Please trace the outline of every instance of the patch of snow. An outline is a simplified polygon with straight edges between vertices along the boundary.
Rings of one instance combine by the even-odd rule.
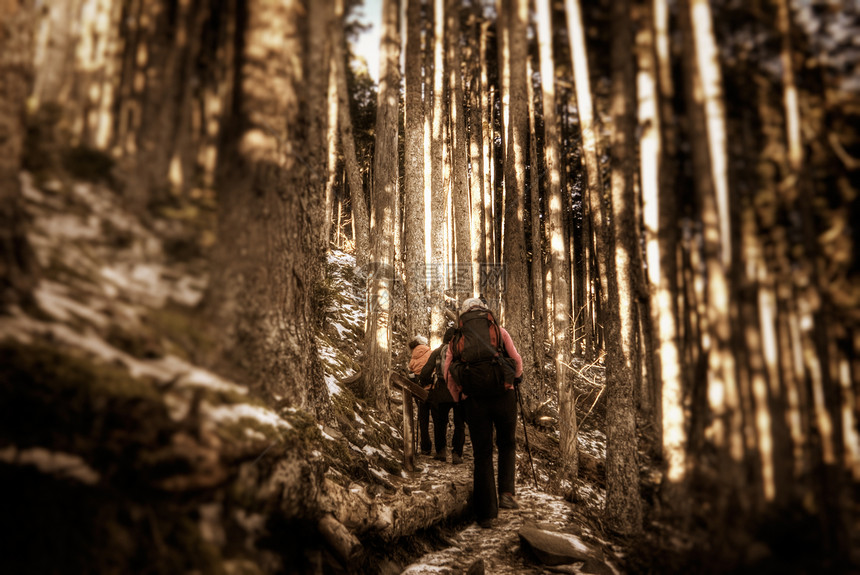
[[[87,321],[97,327],[102,328],[106,327],[109,322],[108,318],[89,307],[83,305],[67,296],[67,290],[60,284],[43,280],[34,291],[34,295],[41,309],[59,321],[71,322],[75,317]]]
[[[338,322],[333,322],[331,325],[336,329],[338,333],[338,337],[342,339],[346,336],[348,336],[351,329],[345,327]]]
[[[325,382],[331,395],[338,395],[342,390],[337,380],[334,376],[329,374],[324,375]]]
[[[222,392],[231,392],[243,395],[249,394],[247,388],[224,379],[209,371],[194,365],[174,355],[169,355],[152,362],[170,372],[180,376],[175,384],[180,388],[187,387],[203,387]]]
[[[362,450],[365,454],[369,456],[378,455],[382,455],[382,452],[378,449],[370,445],[366,445]]]
[[[273,427],[291,429],[292,425],[280,417],[274,412],[265,408],[248,404],[220,405],[222,406],[212,407],[206,402],[201,403],[206,406],[209,416],[215,421],[232,423],[244,418],[250,418]]]
[[[100,474],[87,464],[80,456],[66,453],[53,451],[40,447],[18,450],[14,445],[0,450],[0,460],[10,464],[35,466],[43,473],[70,478],[89,485],[97,483],[100,479]]]

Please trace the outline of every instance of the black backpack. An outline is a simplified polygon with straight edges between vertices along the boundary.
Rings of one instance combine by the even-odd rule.
[[[513,385],[515,374],[515,361],[506,354],[500,329],[492,313],[484,308],[463,313],[460,317],[458,329],[451,341],[453,359],[449,369],[452,376],[462,388],[465,395],[476,398],[486,398],[501,395],[506,390],[505,383]]]
[[[440,348],[440,352],[437,356],[435,363],[433,374],[433,383],[428,393],[428,397],[427,401],[432,405],[437,405],[441,403],[448,403],[454,401],[447,387],[443,371],[445,357],[446,357],[449,344],[445,344]]]

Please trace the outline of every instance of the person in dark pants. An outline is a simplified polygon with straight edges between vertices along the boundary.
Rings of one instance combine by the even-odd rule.
[[[465,424],[462,406],[454,401],[449,392],[444,377],[443,364],[447,351],[447,347],[456,330],[450,326],[443,336],[443,344],[432,352],[420,375],[420,384],[429,390],[428,402],[431,406],[431,412],[434,424],[434,441],[436,448],[436,460],[445,461],[447,457],[447,433],[449,418],[449,413],[453,411],[454,426],[452,442],[452,450],[451,463],[455,465],[462,463],[463,450],[465,443]]]
[[[412,338],[408,344],[411,354],[408,366],[410,373],[410,378],[417,381],[421,373],[431,354],[430,348],[427,344],[427,339],[423,336],[417,335]],[[420,447],[422,455],[430,455],[432,446],[429,430],[429,425],[431,410],[430,404],[426,401],[420,401],[416,399],[418,406],[418,417],[420,441]]]
[[[515,468],[516,446],[515,438],[517,401],[514,386],[522,381],[522,358],[516,349],[508,332],[500,327],[501,337],[506,354],[515,361],[515,376],[514,385],[505,382],[502,394],[489,397],[467,397],[451,375],[449,369],[454,357],[453,344],[449,346],[444,365],[444,371],[448,388],[454,400],[463,404],[465,418],[468,425],[474,454],[473,485],[473,498],[475,511],[480,527],[492,527],[492,520],[498,516],[499,508],[516,509],[519,505],[515,498]],[[487,309],[480,299],[470,298],[461,305],[461,315],[476,309]],[[496,433],[496,445],[498,449],[498,487],[495,481],[493,470],[493,429]]]

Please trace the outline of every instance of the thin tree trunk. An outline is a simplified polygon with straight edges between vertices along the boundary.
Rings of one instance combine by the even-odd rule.
[[[614,531],[625,534],[639,533],[643,527],[637,458],[637,444],[634,395],[635,341],[638,324],[635,319],[634,257],[633,252],[639,249],[635,223],[633,177],[634,125],[633,121],[634,79],[631,52],[630,0],[615,0],[612,5],[612,80],[611,111],[613,119],[611,158],[612,182],[612,211],[611,236],[605,256],[608,260],[607,333],[613,335],[606,340],[606,374],[607,400],[606,521]]]
[[[666,468],[661,491],[662,501],[665,506],[683,518],[688,515],[687,484],[688,469],[687,456],[687,432],[680,359],[677,337],[677,314],[673,286],[675,249],[673,229],[676,223],[673,212],[672,189],[664,186],[665,151],[662,136],[664,132],[661,115],[660,70],[656,51],[662,40],[655,36],[654,14],[649,6],[643,12],[640,27],[639,69],[638,84],[639,120],[642,131],[640,142],[640,182],[643,198],[643,208],[651,320],[650,327],[658,347],[651,364],[657,426],[657,440]]]
[[[459,0],[447,0],[446,12],[447,26],[447,43],[450,105],[451,145],[451,188],[454,216],[454,232],[456,240],[455,293],[460,300],[473,295],[473,282],[471,242],[470,209],[468,181],[468,138],[466,133],[463,100],[463,87],[459,44],[461,35],[460,24]]]
[[[398,21],[399,12],[397,0],[383,0],[382,36],[380,43],[380,81],[378,97],[373,167],[374,185],[372,204],[373,215],[371,223],[371,250],[373,261],[368,277],[369,327],[367,334],[367,374],[364,380],[364,395],[379,409],[388,411],[388,379],[391,359],[392,327],[392,303],[394,274],[395,202],[398,191],[398,125],[400,72],[399,68],[400,44]]]
[[[332,57],[331,66],[336,68],[338,100],[338,122],[350,194],[353,222],[353,230],[358,265],[366,264],[370,256],[370,221],[364,191],[364,183],[357,157],[349,103],[350,99],[347,87],[346,62],[344,51],[345,40],[343,34],[344,0],[334,0],[334,21],[332,40]]]
[[[560,409],[570,417],[564,429],[574,437],[561,440],[564,444],[574,441],[577,430],[574,403],[573,381],[569,374],[571,359],[570,329],[571,307],[571,293],[569,265],[564,237],[563,208],[561,185],[561,160],[560,156],[561,138],[555,100],[555,67],[553,59],[551,20],[551,4],[549,0],[537,0],[538,34],[544,127],[544,156],[548,178],[546,193],[548,209],[547,220],[552,276],[554,354],[556,371],[556,384],[559,395]]]
[[[504,298],[504,322],[522,356],[523,364],[523,383],[520,387],[524,403],[533,409],[540,399],[537,395],[537,387],[532,326],[532,315],[525,241],[524,217],[526,194],[525,169],[526,152],[528,145],[528,122],[526,74],[528,7],[528,0],[513,0],[509,21],[510,77],[510,104],[509,135],[506,139],[507,149],[505,157],[505,241],[503,259],[506,275]]]
[[[466,66],[469,73],[469,134],[470,168],[469,172],[471,213],[470,227],[473,293],[480,296],[486,292],[481,280],[482,264],[486,263],[486,239],[484,235],[484,178],[483,153],[483,130],[481,106],[481,80],[480,43],[481,27],[478,15],[472,13],[469,40],[469,58],[471,63]]]
[[[531,265],[530,272],[533,297],[535,346],[535,357],[537,358],[536,373],[539,383],[540,394],[544,395],[544,380],[543,359],[545,354],[544,345],[547,332],[546,308],[545,303],[548,293],[544,283],[544,271],[542,248],[540,191],[537,145],[537,129],[535,113],[535,100],[531,59],[527,63],[527,78],[530,137],[529,157],[530,161],[529,177],[531,232]]]
[[[730,278],[732,259],[727,191],[725,128],[719,65],[715,48],[710,10],[705,0],[690,0],[682,4],[681,22],[687,43],[685,53],[688,71],[688,94],[692,134],[703,133],[705,138],[692,137],[696,189],[701,208],[704,261],[707,279],[706,294],[707,334],[705,351],[707,358],[707,395],[711,422],[707,435],[720,455],[720,471],[728,486],[717,495],[717,517],[724,518],[728,511],[729,496],[738,496],[743,513],[749,511],[749,499],[743,491],[742,463],[744,456],[742,409],[732,344]]]
[[[481,111],[482,139],[483,195],[482,199],[484,214],[483,221],[484,225],[483,234],[485,238],[485,251],[484,261],[488,264],[496,263],[495,254],[494,219],[493,200],[495,184],[493,151],[494,143],[493,110],[494,100],[492,88],[489,84],[487,56],[489,22],[482,22],[480,26],[480,86],[479,90]],[[490,297],[490,285],[484,287],[487,291],[487,296]]]
[[[327,153],[326,170],[327,176],[325,189],[324,208],[324,216],[321,229],[321,241],[327,252],[331,236],[331,223],[334,207],[335,184],[337,176],[338,150],[338,115],[337,74],[338,70],[335,64],[334,51],[333,49],[329,65],[329,73],[327,95],[327,130],[326,139]],[[340,25],[336,21],[335,26]]]
[[[426,272],[425,247],[424,138],[424,104],[422,100],[423,79],[421,73],[422,64],[421,41],[421,2],[417,0],[408,0],[407,15],[405,81],[405,160],[404,164],[405,208],[405,265],[407,309],[406,320],[409,337],[418,334],[429,334],[429,317],[426,311]]]
[[[444,56],[445,27],[444,0],[434,0],[434,44],[433,85],[432,156],[431,169],[432,187],[431,208],[432,226],[432,269],[429,290],[431,302],[431,344],[434,348],[441,343],[446,321],[444,311],[444,250],[445,194],[443,186],[443,176],[444,126],[446,115],[444,92],[445,67]]]
[[[592,274],[596,293],[595,304],[596,308],[595,325],[599,323],[607,290],[605,282],[607,275],[605,258],[600,255],[605,253],[603,246],[606,235],[606,230],[603,206],[603,181],[600,168],[600,145],[590,84],[590,76],[583,23],[579,0],[565,0],[565,6],[569,41],[575,85],[577,109],[582,137],[582,144],[587,180],[587,207],[593,242],[592,256],[596,266],[596,277]],[[595,333],[597,341],[596,348],[600,348],[598,328]]]

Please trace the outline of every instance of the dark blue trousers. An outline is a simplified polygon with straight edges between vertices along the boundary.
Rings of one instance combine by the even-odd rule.
[[[467,398],[464,402],[465,413],[474,454],[473,487],[473,498],[476,516],[478,520],[492,519],[498,517],[498,495],[505,492],[515,494],[515,471],[516,443],[515,439],[517,402],[514,390],[507,390],[502,395],[491,398]],[[493,434],[494,428],[498,453],[498,492],[495,483],[493,464]]]

